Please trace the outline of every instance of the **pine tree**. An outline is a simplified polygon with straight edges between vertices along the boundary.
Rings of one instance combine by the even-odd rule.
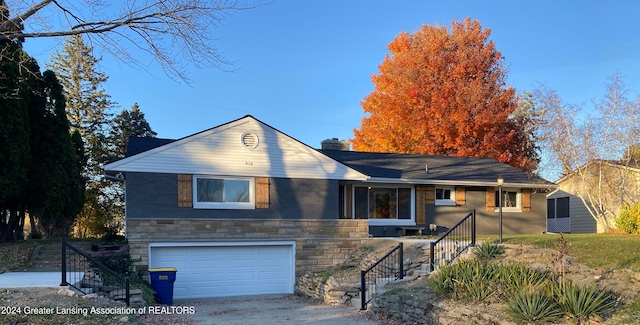
[[[0,187],[0,242],[13,241],[23,238],[22,229],[25,218],[24,196],[26,192],[28,170],[31,159],[29,144],[30,135],[28,113],[30,97],[30,84],[38,74],[36,62],[22,50],[20,40],[13,40],[1,39],[0,44],[0,50],[3,54],[3,60],[0,60],[0,126]],[[0,25],[6,21],[9,13],[4,0],[0,0]],[[21,30],[21,26],[16,25],[12,27]]]
[[[113,147],[113,158],[119,159],[124,157],[126,152],[126,145],[129,137],[156,137],[157,133],[153,131],[146,119],[144,114],[140,109],[138,103],[135,103],[129,111],[123,109],[120,114],[114,118],[113,123],[110,141]]]
[[[62,53],[58,52],[51,58],[50,68],[55,72],[64,88],[67,115],[72,131],[78,130],[85,144],[87,155],[87,163],[83,170],[84,175],[90,180],[89,186],[97,186],[93,183],[99,182],[102,172],[100,165],[106,159],[108,150],[106,146],[108,129],[111,116],[109,112],[115,104],[110,99],[103,86],[108,79],[106,74],[97,70],[97,66],[100,60],[93,56],[93,48],[84,43],[82,36],[78,35],[65,39]]]
[[[97,66],[100,60],[93,55],[93,48],[85,44],[82,36],[76,35],[66,39],[62,53],[57,52],[52,58],[50,66],[60,78],[60,82],[64,87],[67,106],[66,111],[72,129],[80,134],[85,148],[83,174],[86,180],[86,195],[84,205],[75,225],[81,227],[89,220],[93,223],[101,223],[103,227],[96,227],[104,230],[104,225],[110,223],[110,219],[117,219],[124,211],[118,192],[113,183],[104,178],[101,164],[108,160],[110,155],[109,136],[112,115],[110,111],[115,104],[102,86],[108,79],[105,73],[98,71]],[[100,231],[94,232],[89,235],[101,235]]]
[[[80,159],[78,159],[77,140],[73,140],[69,130],[69,123],[66,116],[65,107],[65,99],[62,93],[62,87],[52,71],[45,71],[42,76],[40,91],[37,105],[30,106],[30,118],[32,131],[31,146],[32,157],[38,158],[33,160],[30,173],[28,202],[30,215],[37,218],[45,232],[45,237],[64,236],[68,235],[76,216],[80,211],[84,202],[84,183],[81,173]]]

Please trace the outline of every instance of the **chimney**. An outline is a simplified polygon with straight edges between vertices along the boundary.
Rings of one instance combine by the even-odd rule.
[[[350,149],[350,143],[346,140],[340,140],[337,138],[333,138],[331,139],[327,139],[322,141],[321,144],[321,148],[324,150],[336,150],[349,151]]]

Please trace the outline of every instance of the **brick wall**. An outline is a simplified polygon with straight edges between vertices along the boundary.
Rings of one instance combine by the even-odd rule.
[[[148,265],[148,244],[152,242],[193,242],[254,241],[296,241],[296,277],[308,271],[318,270],[340,264],[349,260],[352,251],[362,246],[368,241],[369,228],[367,220],[264,220],[248,219],[222,220],[216,219],[200,220],[129,219],[126,226],[131,255],[134,260],[140,260],[137,264],[138,269],[146,269]]]

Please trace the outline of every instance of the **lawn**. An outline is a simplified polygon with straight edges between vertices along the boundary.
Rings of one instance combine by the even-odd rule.
[[[573,257],[580,263],[598,269],[618,269],[625,268],[630,269],[636,272],[640,272],[640,235],[608,234],[565,234],[564,237],[566,239],[568,247],[568,254]],[[538,235],[512,235],[503,237],[504,242],[510,244],[516,244],[531,245],[542,248],[557,248],[558,240],[561,235],[549,234],[542,234]]]
[[[2,263],[0,266],[0,273],[15,271],[20,271],[29,266],[29,260],[35,248],[39,245],[54,243],[61,243],[61,238],[53,238],[51,239],[34,239],[0,244],[0,260]],[[67,239],[70,241],[79,240],[77,239]]]

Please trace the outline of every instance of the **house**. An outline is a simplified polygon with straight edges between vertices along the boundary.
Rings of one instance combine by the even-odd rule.
[[[500,175],[504,180],[504,233],[539,233],[546,229],[546,191],[555,185],[491,159],[351,152],[333,140],[325,144],[334,149],[317,150],[248,115],[239,119],[177,140],[159,139],[130,139],[127,157],[104,166],[105,173],[124,176],[126,192],[126,233],[133,258],[139,260],[138,267],[176,267],[178,271],[174,292],[175,299],[277,293],[292,293],[296,275],[336,265],[348,260],[352,251],[366,244],[370,236],[397,236],[399,232],[420,230],[432,224],[441,232],[451,227],[471,210],[477,210],[478,233],[498,233],[498,217],[496,180]]]
[[[591,215],[580,197],[566,192],[557,188],[547,196],[547,232],[552,233],[597,233],[598,227],[596,220]]]
[[[624,204],[631,204],[638,203],[640,196],[640,165],[636,162],[626,162],[611,160],[592,160],[556,181],[559,189],[549,195],[548,200],[550,227],[548,232],[595,233],[605,232],[607,228],[603,223],[596,220],[593,215],[598,214],[606,215],[609,220],[613,220],[621,211]],[[551,205],[559,205],[561,210],[553,211]],[[599,202],[598,206],[591,204],[591,202]],[[562,218],[566,218],[563,222]]]

